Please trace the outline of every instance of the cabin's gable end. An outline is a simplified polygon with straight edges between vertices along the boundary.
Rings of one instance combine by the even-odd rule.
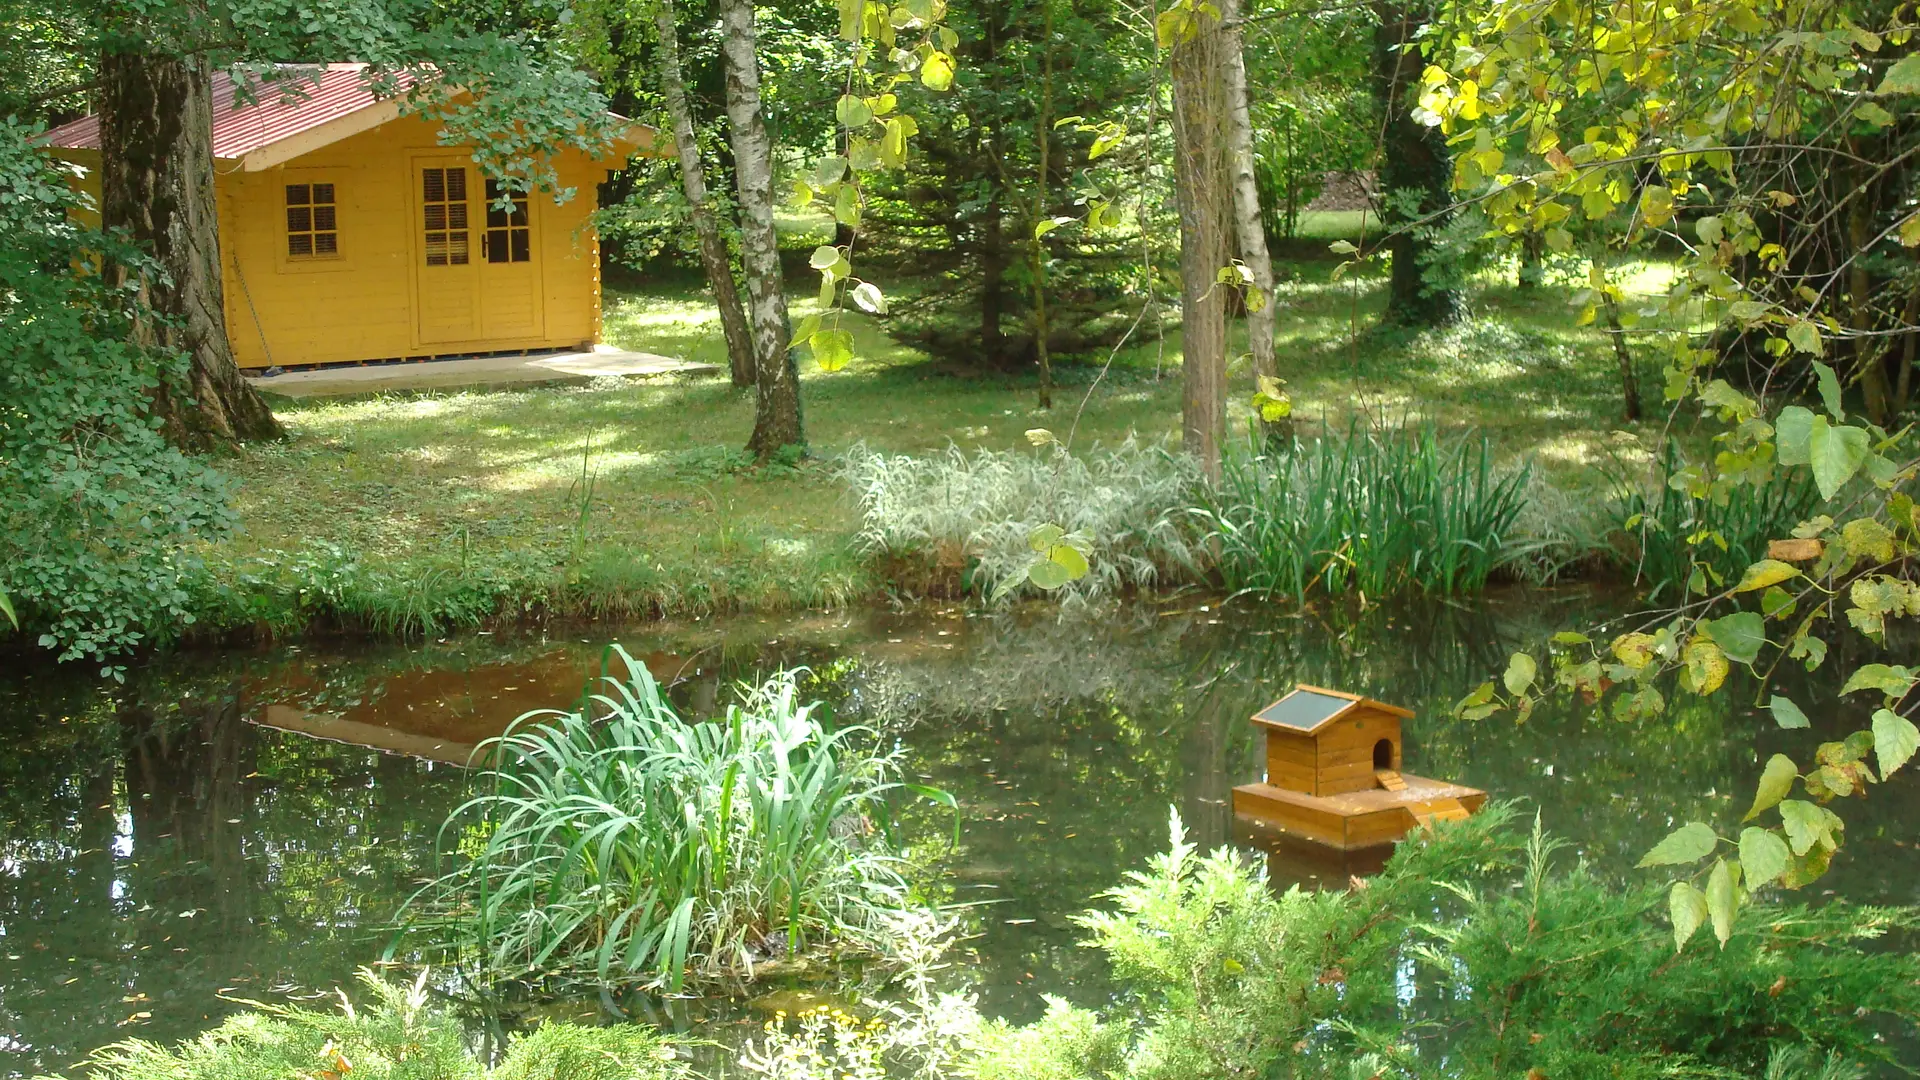
[[[1319,794],[1323,796],[1368,790],[1378,786],[1376,773],[1382,769],[1398,771],[1401,759],[1401,716],[1366,702],[1315,733],[1315,771]]]

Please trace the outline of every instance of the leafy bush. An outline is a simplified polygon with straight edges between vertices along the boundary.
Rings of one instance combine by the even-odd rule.
[[[1355,428],[1344,437],[1282,443],[1276,450],[1228,456],[1221,485],[1197,513],[1217,544],[1218,571],[1227,587],[1268,597],[1357,590],[1368,596],[1413,592],[1448,594],[1477,590],[1495,572],[1525,552],[1514,525],[1523,507],[1530,469],[1495,469],[1485,440],[1443,442],[1433,429],[1368,433]]]
[[[1051,524],[1065,530],[1065,541],[1085,554],[1090,572],[1058,590],[1063,599],[1076,604],[1107,598],[1130,588],[1149,588],[1169,576],[1199,576],[1202,561],[1181,521],[1197,475],[1187,459],[1129,441],[1076,456],[1055,443],[1036,452],[979,450],[970,455],[953,446],[939,456],[884,455],[858,445],[842,459],[842,476],[858,496],[862,512],[861,544],[868,552],[924,566],[935,579],[962,581],[988,598],[1004,597],[1023,587],[1036,556],[1029,542],[1039,528]]]
[[[1173,819],[1172,848],[1109,895],[1117,907],[1082,919],[1131,995],[1115,1014],[1136,1019],[1116,1070],[1110,1033],[1126,1023],[1058,1004],[1040,1024],[1023,1029],[987,1028],[970,1071],[977,1077],[1072,1076],[1468,1077],[1533,1075],[1615,1077],[1847,1075],[1846,1066],[1892,1060],[1884,1020],[1911,1026],[1920,1016],[1920,964],[1910,955],[1862,944],[1920,921],[1911,909],[1779,905],[1740,923],[1723,949],[1698,939],[1676,954],[1660,888],[1608,886],[1582,864],[1557,866],[1557,844],[1536,825],[1530,837],[1516,834],[1511,808],[1497,806],[1404,843],[1381,875],[1350,890],[1273,894],[1258,866],[1228,849],[1201,857]]]
[[[124,1041],[98,1050],[84,1066],[91,1080],[278,1080],[299,1077],[365,1080],[669,1080],[687,1075],[671,1040],[649,1029],[631,1025],[597,1028],[552,1023],[514,1041],[499,1065],[489,1071],[468,1050],[460,1023],[428,1005],[425,972],[411,986],[396,986],[365,970],[360,975],[373,1000],[358,1007],[342,992],[339,1013],[253,1003],[256,1011],[236,1015],[200,1037],[171,1048],[140,1040]]]
[[[459,836],[464,863],[415,898],[435,939],[502,976],[559,973],[678,989],[687,980],[749,979],[756,963],[838,941],[884,950],[886,916],[913,903],[892,833],[888,798],[897,764],[864,727],[831,728],[814,706],[798,703],[795,673],[778,674],[714,721],[688,724],[678,717],[647,670],[616,646],[629,674],[574,710],[531,712],[482,750],[498,759],[490,771],[493,791],[471,801],[449,818],[444,831]]]
[[[70,214],[84,209],[84,200],[54,163],[28,143],[31,132],[12,120],[0,120],[0,338],[7,346],[0,350],[0,583],[20,606],[21,621],[64,659],[105,656],[170,632],[178,624],[191,622],[188,585],[198,570],[197,545],[224,535],[232,528],[228,483],[220,474],[166,444],[150,411],[150,400],[160,385],[184,378],[184,357],[143,347],[133,341],[136,281],[117,287],[95,269],[101,257],[136,268],[149,267],[146,257],[114,237],[77,225]]]

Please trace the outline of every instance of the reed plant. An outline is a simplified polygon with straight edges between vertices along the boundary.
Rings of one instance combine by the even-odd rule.
[[[1355,427],[1345,436],[1251,445],[1226,460],[1222,483],[1194,513],[1211,538],[1219,575],[1228,589],[1268,597],[1356,591],[1370,597],[1404,593],[1457,594],[1481,589],[1493,573],[1525,553],[1515,525],[1524,505],[1530,470],[1497,468],[1486,439],[1443,439],[1432,427],[1368,432]]]
[[[645,667],[614,646],[627,671],[573,709],[531,712],[482,750],[491,756],[490,789],[451,815],[442,836],[457,836],[460,865],[423,890],[410,904],[428,938],[497,977],[588,978],[678,992],[686,983],[744,982],[760,963],[837,945],[884,952],[890,915],[916,904],[889,812],[898,764],[870,728],[831,726],[818,705],[801,704],[795,671],[750,688],[718,719],[690,724],[679,717]]]
[[[1617,498],[1609,502],[1613,524],[1624,542],[1613,551],[1638,584],[1650,588],[1650,598],[1682,595],[1697,573],[1702,590],[1736,580],[1748,565],[1766,557],[1769,540],[1787,537],[1798,523],[1813,515],[1822,500],[1807,467],[1781,468],[1768,483],[1735,485],[1722,494],[1693,495],[1689,467],[1675,441],[1669,440],[1643,483],[1616,472]]]
[[[1056,591],[1068,605],[1103,600],[1125,591],[1200,577],[1205,562],[1184,519],[1198,475],[1190,459],[1129,440],[1075,454],[1054,443],[1029,451],[961,450],[953,445],[941,456],[887,455],[858,444],[842,458],[841,475],[859,500],[862,518],[859,542],[866,553],[892,561],[897,569],[919,566],[931,588],[962,586],[992,600],[1018,595],[1035,556],[1029,542],[1038,527],[1056,524],[1086,557],[1090,572]]]

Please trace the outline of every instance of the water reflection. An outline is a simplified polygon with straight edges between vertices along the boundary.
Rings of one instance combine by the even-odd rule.
[[[299,649],[170,658],[116,689],[61,671],[0,679],[0,1077],[61,1069],[96,1045],[129,1035],[172,1040],[200,1031],[228,1007],[215,994],[273,999],[331,988],[381,952],[391,916],[433,866],[436,828],[465,793],[464,771],[451,766],[525,710],[573,702],[606,662],[605,641],[623,640],[693,716],[713,712],[736,682],[804,663],[839,714],[896,731],[918,778],[953,791],[965,808],[963,850],[953,863],[955,900],[976,904],[973,974],[988,1009],[1020,1019],[1036,1014],[1040,992],[1067,989],[1088,1002],[1105,983],[1099,955],[1079,947],[1071,916],[1165,843],[1170,805],[1199,843],[1260,845],[1277,882],[1339,885],[1372,862],[1274,845],[1230,815],[1231,787],[1259,775],[1258,738],[1246,718],[1298,680],[1368,694],[1417,710],[1404,729],[1407,768],[1528,800],[1603,871],[1626,874],[1637,855],[1680,820],[1726,814],[1771,752],[1809,753],[1814,737],[1778,731],[1742,699],[1680,702],[1662,721],[1622,724],[1573,702],[1540,709],[1527,724],[1447,722],[1445,707],[1522,647],[1603,613],[1607,604],[1582,593],[1534,594],[1418,610],[1276,612],[1144,607],[1088,625],[1044,616],[989,621],[952,609],[528,635],[483,635],[409,648]],[[1908,773],[1846,810],[1850,849],[1821,887],[1865,901],[1914,902],[1920,873],[1910,849],[1920,786]],[[1830,686],[1789,690],[1836,731],[1861,717],[1835,715]],[[944,832],[951,820],[925,805],[909,810],[910,827]]]

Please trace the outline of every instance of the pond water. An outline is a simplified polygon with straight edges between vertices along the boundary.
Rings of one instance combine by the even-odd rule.
[[[897,730],[912,773],[958,797],[964,848],[954,862],[955,899],[981,903],[965,966],[989,1012],[1022,1019],[1038,1014],[1043,992],[1094,1002],[1106,984],[1099,955],[1079,947],[1071,918],[1166,842],[1170,806],[1206,847],[1241,839],[1229,807],[1232,786],[1260,777],[1259,743],[1247,717],[1298,682],[1357,691],[1418,710],[1405,729],[1405,768],[1523,800],[1601,870],[1625,876],[1649,845],[1685,819],[1728,821],[1771,752],[1810,753],[1814,738],[1776,730],[1746,687],[1712,702],[1684,700],[1661,720],[1622,724],[1574,701],[1544,706],[1526,723],[1449,721],[1448,704],[1503,666],[1510,651],[1615,612],[1618,603],[1581,591],[1494,594],[1469,605],[1279,610],[1187,599],[1075,621],[1040,612],[986,619],[952,608],[480,634],[413,645],[316,645],[163,656],[131,671],[124,687],[54,668],[0,673],[0,1077],[62,1071],[98,1045],[128,1036],[167,1041],[198,1033],[236,1006],[219,996],[278,1001],[324,994],[381,954],[394,912],[434,867],[437,827],[468,791],[458,760],[525,711],[573,702],[617,640],[662,678],[688,715],[713,712],[738,681],[805,664],[839,715]],[[1911,769],[1845,812],[1849,846],[1814,892],[1873,902],[1920,902],[1920,785]],[[1277,880],[1342,883],[1360,866],[1289,847],[1266,854]],[[1823,739],[1860,725],[1862,714],[1834,705],[1831,685],[1791,683]],[[911,825],[946,830],[951,820],[922,809]]]

